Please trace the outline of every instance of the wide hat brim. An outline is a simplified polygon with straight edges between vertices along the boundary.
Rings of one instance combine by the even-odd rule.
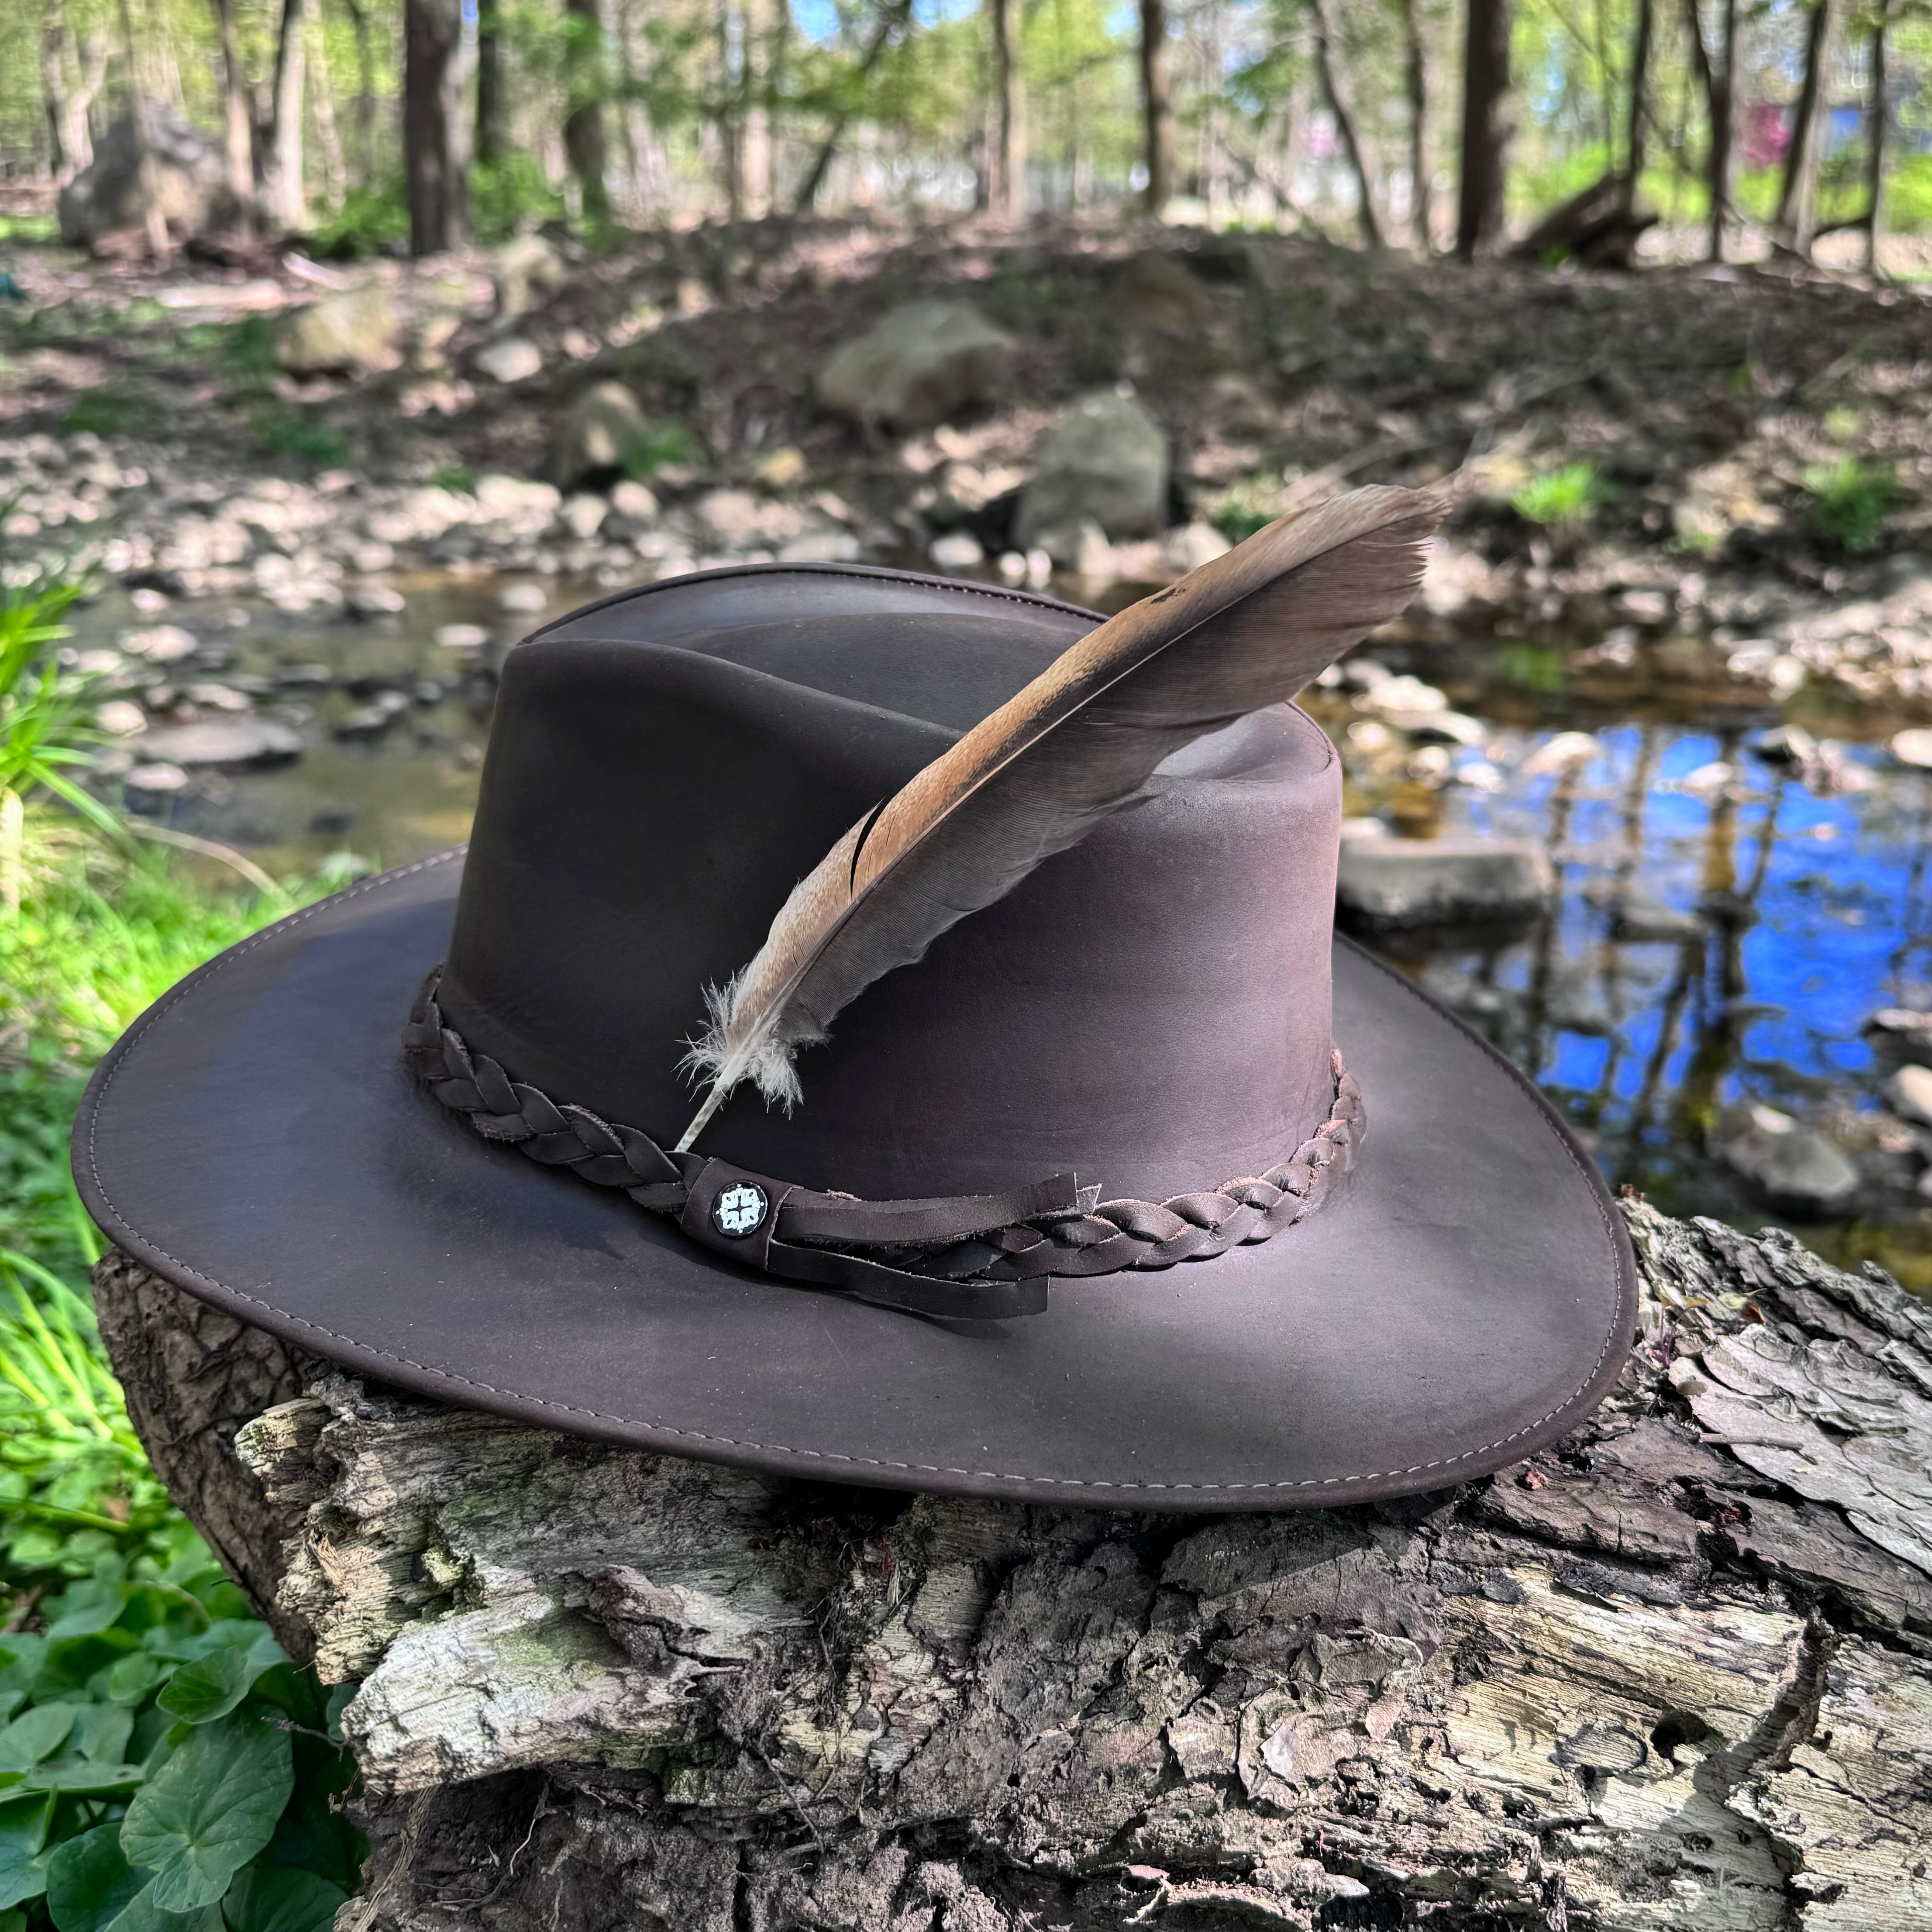
[[[1634,1331],[1635,1274],[1627,1238],[1599,1174],[1524,1077],[1400,975],[1344,940],[1335,950],[1335,1033],[1369,1112],[1364,1157],[1338,1200],[1274,1240],[1172,1270],[1054,1282],[1046,1312],[998,1324],[928,1321],[748,1273],[622,1198],[481,1141],[412,1083],[398,1039],[419,980],[447,945],[463,855],[452,852],[362,883],[240,944],[184,980],[136,1023],[95,1073],[76,1123],[74,1164],[82,1200],[112,1240],[188,1292],[363,1376],[525,1423],[796,1478],[1092,1506],[1201,1511],[1319,1506],[1442,1487],[1519,1460],[1581,1419],[1614,1383]]]

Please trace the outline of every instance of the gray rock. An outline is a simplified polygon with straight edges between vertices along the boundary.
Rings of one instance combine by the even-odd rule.
[[[406,607],[404,594],[391,585],[379,584],[361,584],[349,586],[344,594],[344,608],[350,616],[365,619],[399,614]]]
[[[144,759],[152,764],[171,764],[184,767],[272,764],[298,757],[304,746],[300,734],[286,724],[256,716],[231,716],[152,729],[142,737],[140,749]]]
[[[371,286],[328,296],[287,313],[277,326],[274,347],[278,364],[288,373],[299,375],[362,373],[393,364],[398,358],[402,329],[400,318],[386,288]]]
[[[1075,528],[1089,519],[1112,538],[1157,532],[1165,522],[1168,472],[1168,440],[1160,426],[1137,400],[1105,390],[1082,398],[1036,452],[1036,473],[1022,494],[1014,532],[1016,542],[1028,546],[1046,530]]]
[[[906,304],[891,310],[869,332],[840,348],[818,373],[815,391],[824,406],[862,422],[882,422],[909,429],[942,423],[967,407],[992,400],[1004,390],[1012,371],[1014,341],[968,303],[935,299]]]
[[[964,530],[952,530],[937,538],[929,547],[928,555],[936,568],[949,574],[956,574],[976,568],[984,561],[984,548],[974,536]]]
[[[510,385],[529,380],[541,374],[544,365],[542,353],[534,344],[520,336],[506,335],[488,342],[476,350],[471,359],[476,369],[500,384]]]
[[[1130,327],[1170,334],[1186,334],[1200,328],[1207,319],[1210,299],[1205,286],[1188,265],[1171,251],[1156,249],[1137,254],[1124,263],[1110,282],[1106,297],[1107,305],[1116,318]]]
[[[159,212],[171,236],[178,242],[230,227],[243,212],[227,185],[225,158],[218,139],[170,110],[149,106],[145,110],[144,139],[139,138],[133,116],[124,112],[97,141],[92,164],[61,190],[57,206],[62,240],[71,245],[89,247],[112,233],[144,226],[152,209]]]
[[[595,383],[574,399],[559,425],[552,448],[551,470],[556,484],[567,490],[587,477],[621,468],[627,453],[646,434],[646,424],[643,410],[633,392],[622,384],[608,380]]]
[[[1718,1156],[1762,1204],[1796,1216],[1825,1216],[1841,1212],[1857,1195],[1861,1183],[1858,1170],[1843,1150],[1787,1115],[1767,1106],[1754,1106],[1733,1116],[1718,1145]]]
[[[560,251],[542,236],[533,234],[515,237],[498,251],[492,270],[497,316],[507,319],[520,316],[566,286],[569,278],[569,266]],[[519,380],[499,376],[500,380]]]
[[[590,493],[579,493],[567,497],[560,508],[560,520],[569,531],[580,541],[586,542],[598,534],[610,513],[610,506],[605,498]]]
[[[1910,1063],[1898,1070],[1885,1083],[1883,1090],[1888,1106],[1900,1118],[1920,1126],[1932,1126],[1932,1068]]]
[[[1370,837],[1346,838],[1342,844],[1337,884],[1337,907],[1360,924],[1389,928],[1439,923],[1506,922],[1538,914],[1550,900],[1554,883],[1548,859],[1540,847],[1529,841],[1453,838],[1426,841]]]
[[[1894,1008],[1880,1010],[1866,1021],[1863,1030],[1875,1046],[1891,1056],[1932,1067],[1932,1014]]]

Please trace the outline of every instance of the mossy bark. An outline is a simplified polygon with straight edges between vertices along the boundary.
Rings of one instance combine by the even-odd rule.
[[[344,1723],[362,1762],[376,1858],[342,1930],[1020,1932],[1020,1928],[1696,1928],[1696,1932],[1875,1932],[1932,1924],[1932,1312],[1877,1275],[1841,1275],[1776,1233],[1760,1239],[1626,1205],[1646,1282],[1640,1346],[1612,1400],[1560,1447],[1503,1474],[1402,1503],[1334,1512],[1181,1519],[811,1488],[542,1432],[344,1378],[229,1325],[118,1255],[97,1272],[104,1326],[162,1474],[326,1678],[361,1682]]]

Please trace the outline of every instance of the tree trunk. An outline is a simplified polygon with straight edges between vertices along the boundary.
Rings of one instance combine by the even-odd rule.
[[[283,0],[272,86],[270,126],[268,142],[267,200],[276,220],[285,229],[298,230],[307,226],[303,134],[304,93],[306,0]]]
[[[166,262],[171,256],[172,244],[163,208],[163,198],[155,179],[148,100],[142,88],[130,0],[119,0],[118,9],[124,64],[128,109],[134,150],[140,202],[144,212],[145,236],[149,258],[157,264]]]
[[[220,60],[220,93],[228,187],[244,212],[253,203],[254,184],[252,121],[249,107],[248,86],[240,56],[232,0],[212,0]]]
[[[1736,0],[1723,0],[1724,37],[1721,48],[1714,51],[1706,45],[1697,0],[1684,0],[1686,22],[1694,68],[1705,92],[1709,126],[1709,143],[1706,159],[1706,184],[1709,204],[1707,260],[1721,262],[1725,255],[1725,227],[1730,204],[1738,24]]]
[[[1880,0],[1873,28],[1870,60],[1867,170],[1868,201],[1864,224],[1864,262],[1868,273],[1877,274],[1879,242],[1881,231],[1888,122],[1887,45],[1892,0]]]
[[[1816,185],[1820,139],[1820,124],[1832,39],[1833,0],[1814,0],[1808,29],[1804,69],[1782,182],[1776,220],[1785,243],[1798,254],[1808,256],[1816,228]]]
[[[467,191],[460,121],[460,53],[463,19],[461,0],[404,0],[405,66],[402,135],[412,254],[420,256],[458,247],[467,238]]]
[[[350,19],[356,51],[357,88],[354,121],[357,152],[357,180],[365,187],[373,182],[375,172],[374,89],[373,58],[367,9],[363,0],[342,0]]]
[[[1409,119],[1412,213],[1415,244],[1425,256],[1432,248],[1432,169],[1430,160],[1428,137],[1428,79],[1426,46],[1422,29],[1418,0],[1400,0],[1405,48],[1405,68]]]
[[[994,152],[990,205],[994,213],[1010,219],[1022,217],[1025,211],[1024,161],[1018,97],[1020,84],[1016,28],[1016,0],[988,0],[992,30],[994,94]]]
[[[1172,193],[1174,134],[1167,16],[1166,0],[1139,0],[1140,30],[1139,56],[1143,116],[1142,158],[1146,176],[1144,204],[1147,212],[1158,220],[1164,213]]]
[[[324,194],[330,206],[340,206],[348,189],[346,160],[335,115],[334,94],[329,83],[322,19],[319,11],[311,15],[309,23],[310,57],[320,83],[312,94],[313,110],[320,154]]]
[[[604,120],[604,56],[598,0],[566,0],[568,56],[565,81],[568,106],[563,127],[564,142],[573,176],[578,181],[584,218],[595,224],[608,220],[610,208],[607,179],[608,157]]]
[[[477,17],[476,118],[474,154],[478,164],[493,166],[500,163],[508,152],[507,104],[506,97],[500,0],[478,0]]]
[[[1625,166],[1622,179],[1621,202],[1625,216],[1634,214],[1644,163],[1648,119],[1648,86],[1654,26],[1654,0],[1638,0],[1630,57],[1628,102],[1625,135]]]
[[[1372,250],[1381,250],[1384,243],[1374,207],[1372,177],[1366,163],[1356,122],[1346,101],[1339,76],[1334,44],[1329,0],[1312,0],[1312,16],[1315,27],[1315,47],[1318,77],[1357,183],[1358,197],[1357,218],[1365,245]]]
[[[44,106],[47,128],[50,177],[63,184],[79,169],[70,160],[68,139],[70,110],[65,60],[67,34],[64,16],[58,4],[50,5],[42,22],[40,50]]]
[[[883,1932],[1428,1925],[1440,1932],[1642,1926],[1699,1932],[1870,1932],[1932,1921],[1923,1846],[1932,1828],[1932,1560],[1924,1500],[1932,1456],[1932,1312],[1876,1272],[1840,1274],[1778,1231],[1752,1240],[1712,1222],[1672,1222],[1634,1200],[1624,1204],[1641,1264],[1640,1344],[1616,1393],[1564,1443],[1502,1474],[1396,1502],[1318,1513],[1177,1517],[922,1497],[793,1483],[558,1436],[360,1382],[212,1312],[116,1253],[96,1270],[101,1328],[158,1469],[296,1652],[358,1690],[341,1720],[364,1772],[361,1811],[377,1846],[356,1932]]]
[[[1504,229],[1507,149],[1511,130],[1507,117],[1510,74],[1511,0],[1468,0],[1456,254],[1466,262],[1492,250],[1501,241]]]

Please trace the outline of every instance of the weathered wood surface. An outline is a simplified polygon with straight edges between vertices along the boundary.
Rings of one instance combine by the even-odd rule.
[[[110,1256],[97,1274],[104,1327],[163,1474],[327,1678],[361,1680],[344,1722],[362,1763],[376,1851],[371,1893],[344,1909],[344,1930],[981,1932],[1124,1927],[1678,1928],[1702,1932],[1883,1932],[1932,1925],[1932,1316],[1882,1276],[1840,1275],[1777,1233],[1760,1240],[1626,1206],[1646,1278],[1641,1342],[1619,1390],[1588,1426],[1526,1467],[1405,1504],[1310,1514],[1184,1520],[773,1486],[722,1468],[614,1449],[442,1408],[320,1370]]]

